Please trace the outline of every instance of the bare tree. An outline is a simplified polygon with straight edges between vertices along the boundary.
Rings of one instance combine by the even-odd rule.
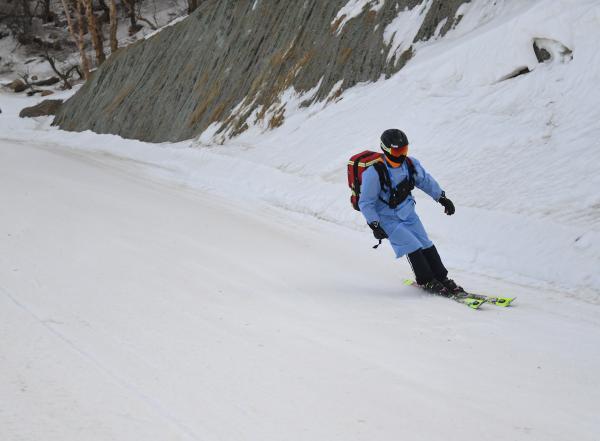
[[[42,0],[43,12],[43,19],[45,23],[48,23],[54,20],[55,15],[52,11],[51,9],[50,0]]]
[[[21,4],[24,12],[30,23],[32,20],[33,16],[29,5],[29,1],[27,0],[21,0]]]
[[[110,17],[110,10],[109,5],[108,7],[105,1],[106,0],[98,0],[98,3],[103,12],[101,16],[100,17],[100,21],[103,23],[109,23]]]
[[[65,72],[60,71],[57,67],[54,60],[46,49],[44,57],[49,63],[52,69],[60,78],[63,82],[63,89],[72,89],[71,81],[71,77],[73,72],[77,72],[80,78],[84,78],[80,70],[78,65],[74,65],[69,67]],[[33,83],[36,85],[55,84],[49,82],[53,80],[52,78],[42,82]]]
[[[31,9],[27,0],[8,1],[0,1],[0,21],[6,24],[7,27],[21,44],[28,44],[32,42],[33,38],[33,34],[32,30],[33,26],[33,17]]]
[[[137,23],[135,5],[137,0],[122,0],[127,5],[130,21],[129,35],[132,35],[138,32],[142,27]]]
[[[198,0],[188,0],[188,14],[190,14],[196,10],[198,6]]]
[[[83,35],[83,20],[80,13],[79,6],[79,2],[77,2],[75,9],[78,20],[78,26],[79,30],[78,34],[75,34],[73,23],[71,16],[70,10],[65,0],[61,0],[67,21],[69,31],[72,37],[76,42],[78,46],[80,54],[82,70],[83,70],[83,75],[86,80],[89,79],[89,75],[90,67],[89,60],[85,51],[85,45]]]
[[[111,53],[115,53],[118,49],[117,30],[117,13],[116,0],[110,0],[109,6],[110,14],[110,39]]]
[[[98,65],[100,65],[105,61],[105,57],[101,27],[96,19],[96,17],[93,12],[93,7],[92,0],[82,0],[85,8],[88,25],[96,55],[96,60]]]

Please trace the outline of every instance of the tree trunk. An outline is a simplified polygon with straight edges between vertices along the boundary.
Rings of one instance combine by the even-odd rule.
[[[53,20],[53,14],[50,7],[50,0],[44,0],[43,4],[44,8],[44,23],[48,23]]]
[[[128,3],[130,7],[130,14],[131,26],[134,30],[135,29],[137,28],[137,24],[135,10],[135,0],[128,0]]]
[[[105,0],[99,0],[98,2],[103,12],[101,16],[100,21],[103,23],[109,23],[110,17],[110,7],[106,5],[106,4]]]
[[[130,22],[129,35],[133,35],[138,32],[141,28],[142,26],[138,25],[137,23],[135,9],[135,0],[123,0],[123,1],[127,6],[129,11]]]
[[[110,39],[111,53],[115,53],[118,49],[117,30],[117,15],[116,0],[110,0],[109,6],[110,12]]]
[[[31,23],[33,18],[31,10],[29,4],[28,0],[22,0],[21,3],[24,15],[25,16],[27,17],[29,23]]]
[[[79,12],[77,4],[76,10],[77,12],[79,30],[79,34],[80,35],[76,36],[73,25],[71,16],[70,11],[67,5],[66,0],[61,0],[64,9],[69,31],[73,39],[76,41],[79,48],[83,73],[85,80],[89,80],[89,60],[85,51],[84,41],[83,36],[83,21]]]
[[[188,0],[188,15],[195,11],[197,9],[198,5],[198,0]]]
[[[101,27],[99,27],[95,16],[93,10],[92,0],[84,0],[84,4],[88,23],[88,28],[90,32],[92,39],[93,44],[96,54],[97,65],[101,65],[105,61],[105,57],[103,43],[103,38],[101,32]]]

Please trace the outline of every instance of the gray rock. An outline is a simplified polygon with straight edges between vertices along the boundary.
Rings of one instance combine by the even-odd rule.
[[[359,16],[349,20],[340,30],[339,21],[334,23],[335,16],[348,0],[306,0],[295,2],[268,0],[206,0],[188,18],[148,39],[119,50],[100,67],[79,91],[62,106],[53,123],[67,130],[81,131],[90,129],[100,133],[114,133],[125,137],[157,142],[189,139],[202,133],[211,123],[217,123],[220,135],[234,136],[244,131],[259,118],[270,127],[278,127],[285,118],[285,105],[280,99],[283,92],[292,87],[298,92],[315,91],[302,105],[326,99],[337,99],[342,91],[361,82],[374,81],[397,72],[412,57],[412,49],[388,59],[389,48],[383,40],[384,29],[396,16],[398,11],[423,3],[418,0],[387,0],[379,11],[371,11],[367,6]],[[458,6],[469,0],[435,0],[415,41],[429,38],[443,19],[448,18],[440,33],[446,32],[455,23]],[[334,85],[340,86],[337,93],[331,96]]]
[[[435,2],[429,10],[421,27],[415,38],[415,41],[427,40],[435,36],[435,32],[439,25],[445,20],[445,22],[439,30],[439,35],[441,36],[445,35],[448,31],[458,24],[462,18],[462,15],[457,15],[458,8],[464,3],[470,2],[470,0],[448,0]]]
[[[539,63],[553,62],[566,63],[570,62],[573,58],[573,51],[561,42],[553,39],[545,38],[534,38],[533,43],[533,49]]]
[[[23,91],[27,89],[27,85],[21,80],[17,79],[13,81],[7,86],[11,89],[16,93],[22,92]]]
[[[547,61],[551,60],[552,56],[550,52],[546,49],[543,47],[539,47],[536,41],[534,40],[533,46],[534,52],[539,63],[543,63]]]
[[[61,81],[58,77],[50,77],[50,78],[43,80],[33,82],[32,84],[36,86],[46,86],[53,85]],[[32,77],[32,81],[36,79]]]
[[[34,117],[50,115],[55,115],[60,108],[63,103],[63,99],[57,99],[55,100],[45,100],[34,106],[22,109],[19,115],[21,118],[30,117]]]

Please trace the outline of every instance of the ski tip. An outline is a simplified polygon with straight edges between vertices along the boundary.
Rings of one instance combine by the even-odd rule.
[[[497,297],[496,300],[495,304],[498,306],[505,307],[511,306],[512,302],[517,298],[515,297],[511,297],[513,298],[507,297]]]
[[[409,279],[406,279],[403,281],[404,285],[410,286],[414,284],[413,280]]]

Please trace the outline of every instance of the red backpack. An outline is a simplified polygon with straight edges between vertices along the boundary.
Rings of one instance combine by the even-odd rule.
[[[354,209],[360,211],[358,204],[360,196],[360,189],[362,181],[362,175],[368,167],[377,163],[383,164],[383,154],[367,150],[354,155],[349,159],[347,167],[348,184],[352,192],[350,200]]]
[[[348,184],[352,192],[350,200],[354,209],[360,211],[359,204],[362,179],[362,175],[368,167],[374,166],[379,176],[381,188],[389,188],[391,193],[391,197],[389,201],[381,200],[393,209],[408,196],[410,195],[415,186],[415,177],[416,171],[413,163],[411,159],[407,157],[406,162],[408,166],[408,178],[394,188],[392,187],[388,171],[384,163],[383,154],[367,150],[354,155],[349,159],[347,167]]]

